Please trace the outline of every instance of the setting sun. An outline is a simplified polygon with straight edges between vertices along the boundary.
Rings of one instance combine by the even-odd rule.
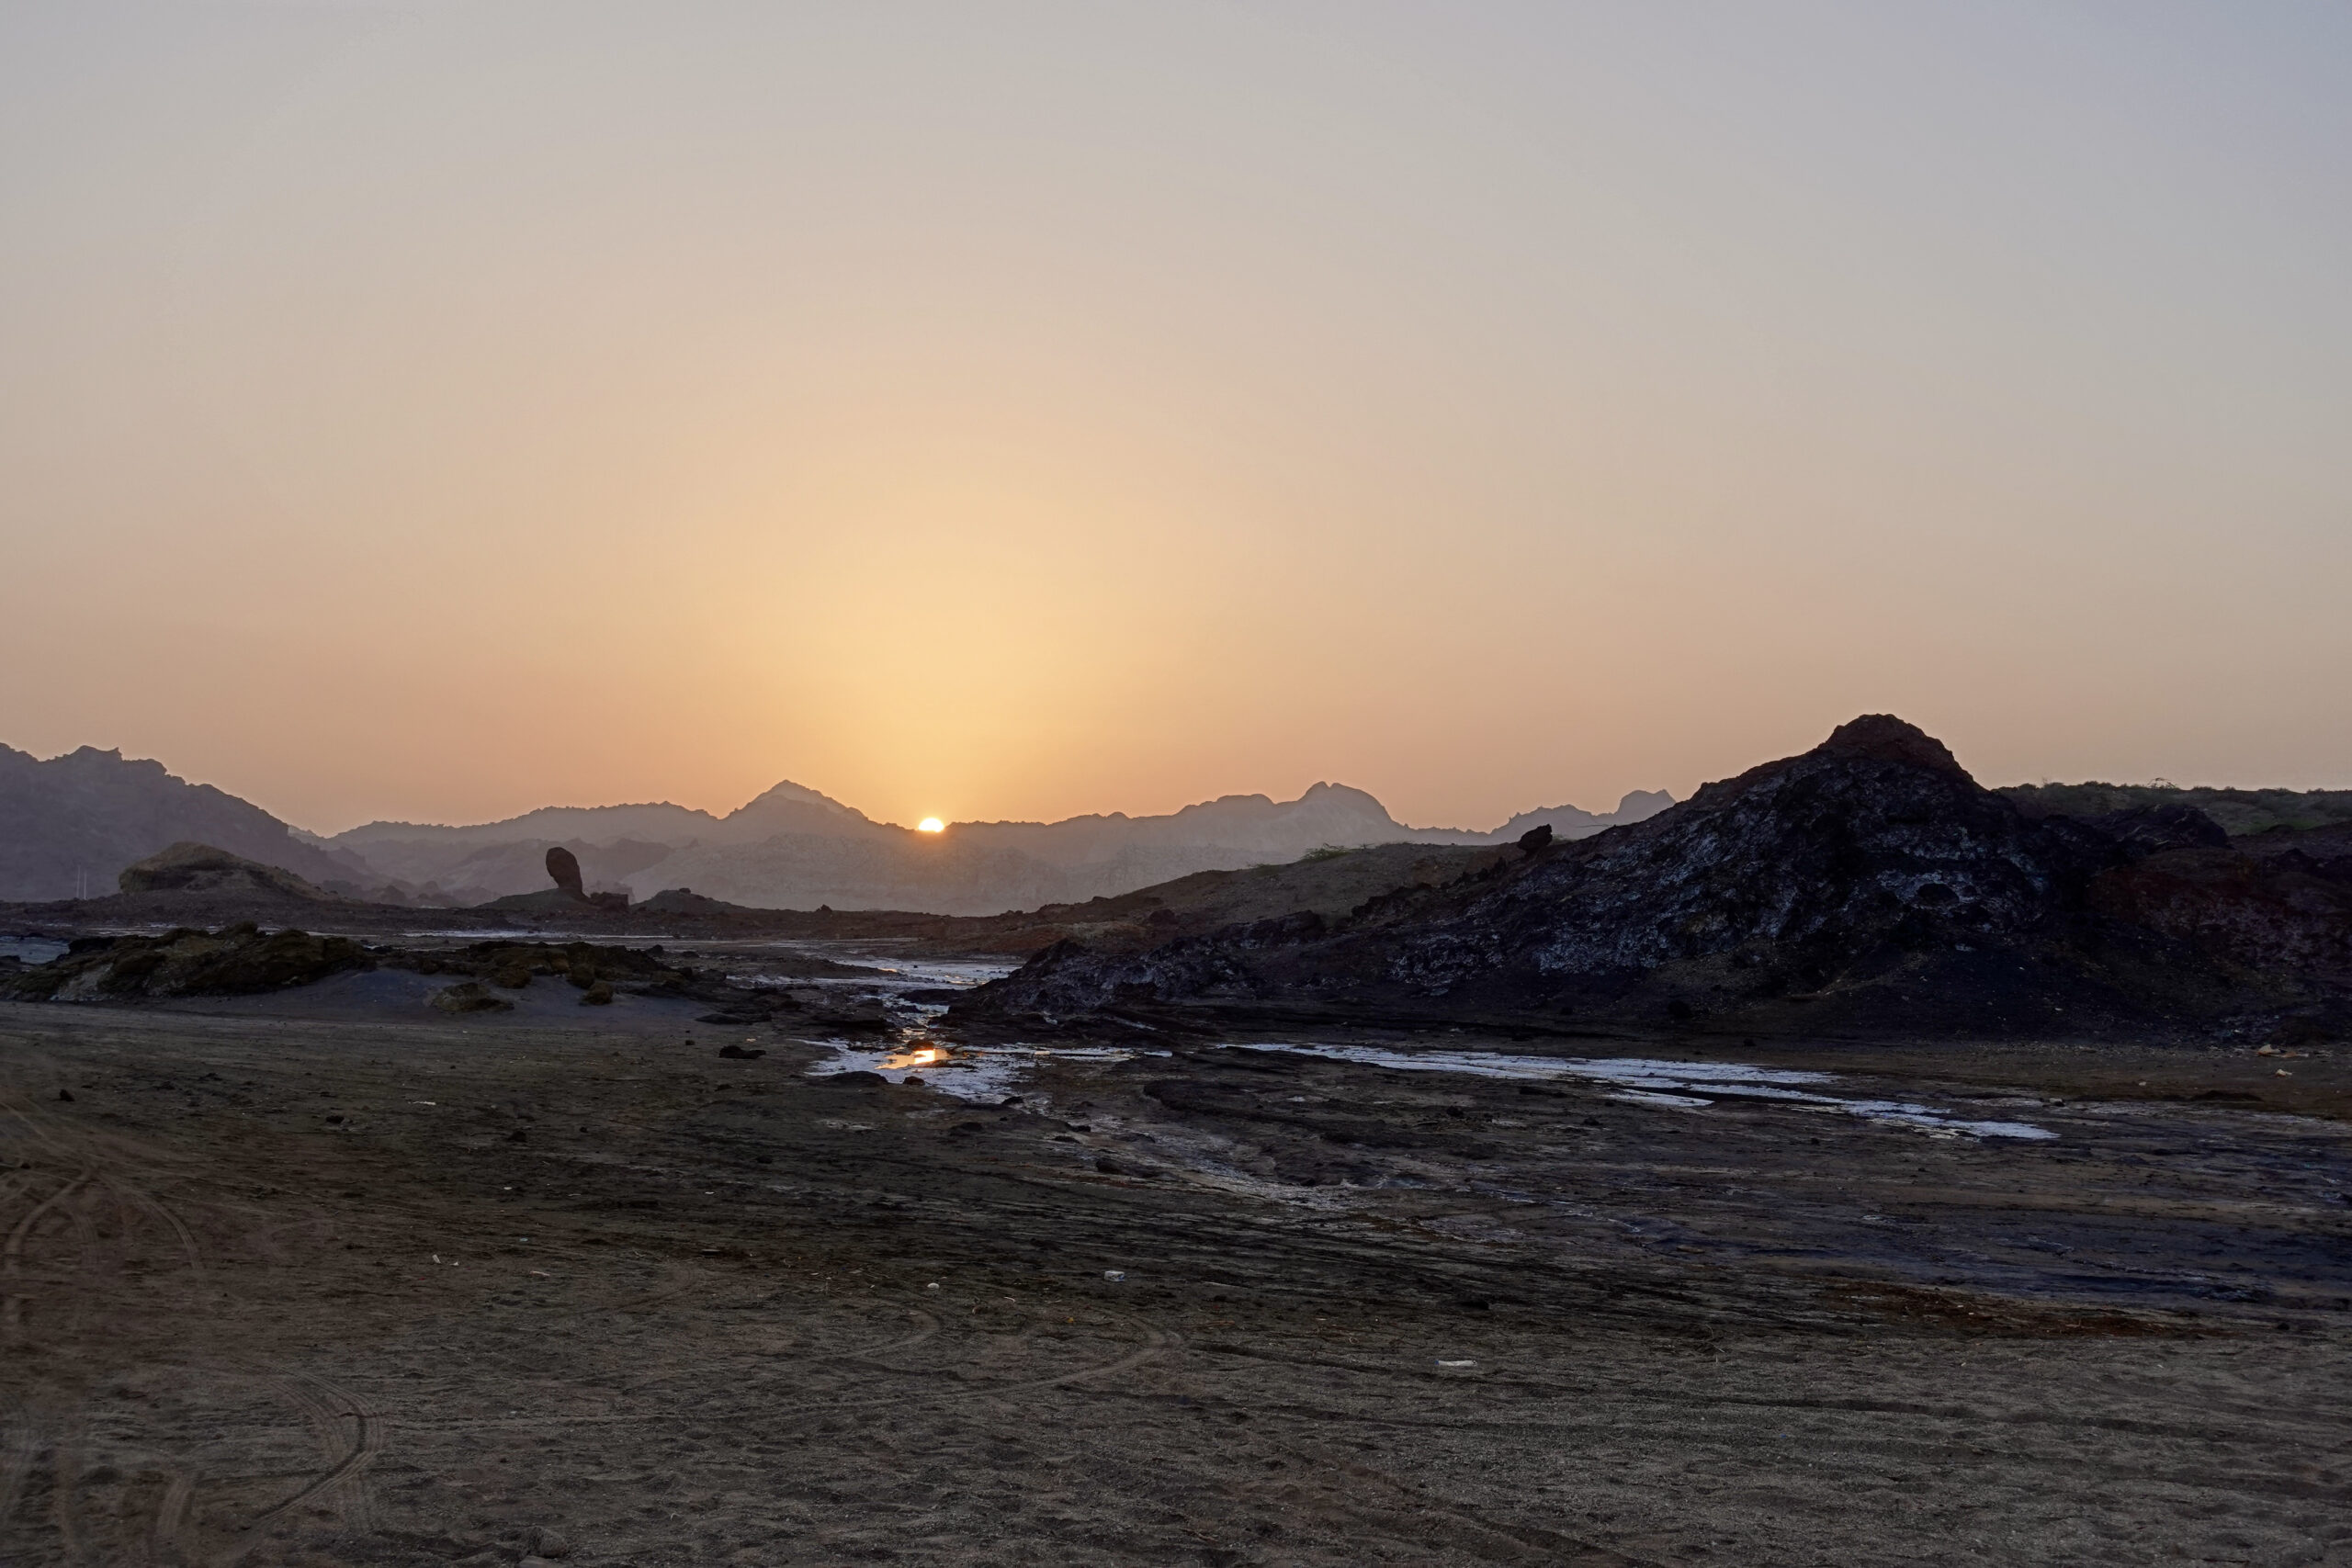
[[[945,824],[939,818],[930,817],[922,819],[918,825],[918,830],[926,833],[939,833],[944,831]]]

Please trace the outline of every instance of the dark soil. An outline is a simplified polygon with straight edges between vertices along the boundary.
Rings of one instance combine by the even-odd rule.
[[[597,1009],[541,979],[505,1014],[445,1018],[422,1003],[433,978],[388,969],[202,1011],[0,1004],[0,1558],[13,1563],[499,1563],[553,1550],[573,1563],[2323,1563],[2352,1552],[2349,1072],[2327,1052],[2153,1051],[2109,1044],[1714,1047],[1743,1061],[1837,1071],[1843,1090],[2040,1125],[2045,1142],[1949,1135],[1756,1098],[1676,1109],[1579,1079],[1532,1084],[1230,1048],[1044,1063],[1000,1106],[862,1075],[823,1080],[786,1021],[728,1030],[693,1021],[703,1003],[628,993]],[[1498,1037],[1331,1035],[1407,1051],[1532,1048]],[[1578,1041],[1577,1055],[1694,1055],[1688,1041]]]

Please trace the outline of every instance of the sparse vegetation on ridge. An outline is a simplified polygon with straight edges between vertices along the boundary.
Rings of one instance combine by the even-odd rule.
[[[2058,816],[2086,817],[2146,807],[2183,806],[2205,812],[2234,838],[2278,828],[2307,829],[2352,820],[2352,790],[2245,789],[2163,784],[2119,784],[2095,781],[2077,784],[2018,784],[1997,790],[2027,808]]]

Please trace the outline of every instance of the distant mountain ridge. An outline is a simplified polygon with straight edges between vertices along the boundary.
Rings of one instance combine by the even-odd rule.
[[[1235,794],[1158,816],[1090,815],[1052,822],[959,823],[936,835],[875,821],[852,807],[786,780],[724,816],[668,803],[544,807],[497,822],[461,826],[376,821],[331,837],[304,832],[224,792],[172,777],[161,764],[88,749],[44,762],[0,747],[0,900],[34,901],[108,893],[124,866],[188,840],[283,869],[343,896],[465,906],[546,888],[545,852],[560,844],[576,855],[591,889],[628,889],[639,900],[671,887],[759,908],[904,908],[945,914],[987,914],[1116,895],[1195,873],[1285,862],[1322,848],[1396,843],[1479,845],[1510,841],[1541,820],[1563,838],[1582,838],[1673,804],[1664,792],[1634,792],[1611,814],[1564,806],[1523,813],[1493,831],[1408,828],[1366,791],[1319,782],[1293,801]]]
[[[767,908],[902,908],[945,914],[984,914],[1114,896],[1184,875],[1291,860],[1317,849],[1406,842],[1480,845],[1508,841],[1542,818],[1562,838],[1581,838],[1672,805],[1665,792],[1634,792],[1613,813],[1595,815],[1568,806],[1525,813],[1493,832],[1408,827],[1396,821],[1373,795],[1350,786],[1320,782],[1286,803],[1261,794],[1227,795],[1160,816],[1089,815],[1051,822],[960,822],[935,835],[882,823],[815,791],[786,782],[724,817],[664,803],[590,808],[548,807],[505,821],[461,827],[376,823],[318,842],[364,858],[376,871],[437,895],[476,902],[545,886],[539,858],[558,842],[575,853],[591,885],[628,889],[638,899],[676,886],[731,903]]]
[[[34,901],[113,894],[122,869],[178,843],[193,841],[293,874],[311,883],[353,887],[369,874],[364,864],[296,837],[285,823],[257,807],[209,785],[191,784],[169,773],[159,761],[124,759],[119,751],[88,747],[46,760],[0,745],[0,900]]]

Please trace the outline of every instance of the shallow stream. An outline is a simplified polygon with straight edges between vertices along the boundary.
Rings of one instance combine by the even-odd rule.
[[[1849,1115],[1944,1136],[2049,1141],[2058,1134],[2025,1122],[1968,1118],[1929,1104],[1838,1093],[1836,1074],[1735,1064],[1679,1062],[1647,1058],[1563,1058],[1474,1050],[1412,1051],[1376,1046],[1281,1042],[1232,1042],[1214,1048],[1292,1053],[1392,1071],[1447,1073],[1524,1082],[1583,1079],[1609,1085],[1613,1099],[1675,1111],[1702,1110],[1720,1101],[1773,1102],[1798,1111]],[[870,1070],[893,1082],[917,1081],[965,1100],[989,1103],[1020,1092],[1027,1072],[1048,1064],[1113,1064],[1170,1052],[1125,1047],[1020,1043],[1001,1046],[956,1046],[922,1037],[919,1028],[896,1043],[860,1046],[844,1041],[827,1042],[834,1056],[809,1070],[813,1077]],[[925,1024],[942,1009],[926,1008]]]

